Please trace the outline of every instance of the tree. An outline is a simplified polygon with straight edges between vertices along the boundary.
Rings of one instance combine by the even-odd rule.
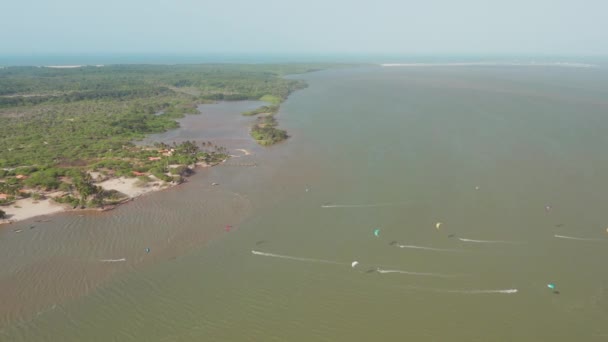
[[[6,218],[6,213],[2,210],[0,210],[0,219],[2,219]]]
[[[179,144],[181,145],[176,146],[176,152],[179,154],[191,155],[195,155],[199,150],[199,148],[194,141],[186,141]]]

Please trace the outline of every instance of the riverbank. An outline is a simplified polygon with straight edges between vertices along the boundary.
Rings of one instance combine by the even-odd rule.
[[[138,178],[133,178],[119,177],[105,180],[101,182],[92,184],[100,187],[105,191],[116,191],[125,196],[115,203],[96,208],[73,208],[71,205],[57,202],[56,199],[67,195],[63,192],[52,192],[43,194],[44,199],[22,198],[16,200],[10,205],[0,207],[5,212],[5,218],[0,220],[0,226],[13,223],[41,216],[50,215],[68,211],[103,211],[115,208],[118,205],[125,203],[145,194],[162,190],[178,185],[178,183],[156,182],[142,186],[138,186]]]
[[[36,200],[30,198],[16,200],[12,205],[5,207],[1,207],[7,218],[0,220],[0,225],[12,223],[40,216],[54,214],[68,210],[69,210],[68,205],[57,203],[50,199]]]
[[[163,143],[171,145],[187,141],[195,142],[197,146],[212,141],[214,145],[226,147],[222,154],[224,158],[207,163],[203,160],[190,164],[182,183],[163,186],[153,173],[148,175],[147,187],[138,187],[141,176],[111,174],[105,165],[89,173],[95,186],[101,186],[106,191],[118,191],[125,195],[124,204],[105,205],[103,210],[74,208],[70,205],[54,204],[48,197],[62,195],[59,191],[45,195],[45,202],[33,203],[29,201],[20,206],[29,213],[28,217],[21,215],[16,223],[0,226],[1,255],[0,276],[3,280],[4,295],[0,295],[0,331],[12,322],[27,320],[75,298],[87,295],[120,274],[163,262],[173,262],[194,249],[222,236],[233,236],[240,228],[240,224],[254,212],[252,197],[247,191],[250,178],[252,184],[261,184],[270,175],[268,163],[262,161],[261,156],[267,153],[248,136],[247,130],[254,118],[240,116],[241,111],[254,108],[259,105],[259,101],[205,103],[198,107],[201,114],[187,116],[179,120],[179,129],[146,136],[145,141],[136,142],[139,149]],[[187,164],[170,163],[169,157],[161,156],[163,163],[169,172]],[[235,228],[229,235],[225,228],[227,224]],[[56,211],[40,211],[45,206],[49,206]],[[214,150],[206,144],[203,148]]]
[[[240,144],[232,146],[232,152],[224,154],[224,159],[209,162],[199,161],[189,165],[174,164],[166,166],[166,176],[172,176],[171,170],[183,169],[179,174],[183,176],[180,181],[170,181],[162,180],[153,174],[147,173],[143,175],[137,173],[138,177],[113,176],[106,171],[104,175],[99,170],[86,172],[91,176],[92,181],[91,185],[100,187],[102,193],[114,193],[114,200],[98,207],[91,207],[83,208],[66,203],[60,203],[61,199],[70,193],[54,190],[37,192],[36,199],[30,197],[26,198],[17,198],[9,204],[0,207],[5,212],[5,218],[0,220],[0,227],[6,225],[37,217],[72,211],[105,211],[113,209],[120,205],[131,201],[143,195],[172,188],[182,183],[198,169],[204,169],[224,163],[229,159],[250,156],[252,152],[244,148],[236,148],[244,146]],[[223,131],[225,127],[218,127],[213,117],[209,122],[200,122],[194,125],[189,120],[201,121],[196,118],[183,118],[182,121],[186,130],[194,129],[195,134],[214,128],[218,128],[219,134],[213,137],[223,143],[231,143],[223,139],[230,139],[231,133]],[[167,143],[174,138],[173,134],[184,134],[177,128],[174,132],[170,131],[159,135],[150,135],[147,144],[152,144],[159,141]],[[235,128],[243,129],[243,125],[237,124]],[[214,107],[221,106],[221,103],[210,105]],[[251,106],[257,105],[257,102],[252,102]],[[234,116],[239,114],[235,111]],[[198,137],[192,135],[193,139]]]
[[[53,199],[71,208],[103,208],[133,197],[125,193],[141,194],[162,189],[174,183],[181,183],[190,172],[185,166],[202,162],[213,163],[227,158],[225,145],[214,138],[218,136],[223,139],[225,130],[218,131],[211,125],[203,141],[195,131],[186,135],[197,135],[197,143],[172,139],[163,145],[134,146],[133,141],[178,128],[178,121],[190,114],[201,114],[197,109],[198,104],[216,101],[262,100],[266,103],[279,103],[293,92],[306,86],[305,81],[285,79],[284,75],[314,71],[327,66],[295,65],[225,65],[151,66],[145,65],[94,67],[75,64],[62,67],[36,68],[3,68],[1,77],[7,78],[0,102],[0,150],[4,151],[0,159],[0,223],[12,222],[45,213],[61,211],[62,205],[48,207],[47,193],[60,191],[64,194]],[[118,187],[122,183],[108,183],[109,187],[97,185],[100,180],[89,176],[89,172],[99,172],[103,179],[125,178],[137,177],[136,184],[154,183],[141,189]],[[268,144],[276,141],[275,134],[268,134],[272,125],[256,126],[252,133],[262,135],[264,139],[255,138],[259,143]],[[43,82],[51,74],[54,82]],[[242,141],[231,147],[243,147]],[[22,201],[31,197],[33,201]]]
[[[44,198],[40,199],[26,198],[21,198],[17,199],[10,205],[0,207],[5,212],[5,218],[0,220],[0,226],[14,223],[32,218],[60,213],[70,211],[105,211],[113,209],[117,206],[128,202],[147,194],[164,190],[174,187],[184,182],[165,182],[153,176],[149,176],[152,180],[144,185],[139,178],[116,177],[108,178],[93,184],[101,188],[103,192],[117,192],[122,196],[113,203],[95,208],[75,208],[70,205],[58,202],[57,199],[67,195],[67,193],[59,191],[55,191],[43,193]],[[193,174],[196,168],[205,168],[215,166],[225,162],[231,157],[236,158],[252,154],[248,150],[244,149],[235,149],[243,155],[229,155],[227,159],[212,164],[208,163],[200,162],[194,164],[189,168]],[[93,178],[100,175],[96,172],[89,172]],[[171,165],[176,168],[182,165]]]
[[[0,226],[15,223],[36,217],[71,211],[107,211],[143,195],[168,189],[180,184],[199,169],[213,166],[223,163],[229,159],[249,156],[253,153],[242,147],[246,146],[242,138],[246,136],[246,127],[250,124],[252,119],[238,116],[239,111],[230,112],[220,111],[220,115],[230,114],[235,116],[236,122],[232,122],[229,127],[225,122],[219,125],[215,113],[216,108],[224,107],[224,103],[201,105],[199,112],[204,114],[189,116],[179,120],[181,128],[158,134],[150,135],[143,141],[144,145],[132,148],[134,155],[127,169],[118,164],[125,161],[109,159],[101,161],[88,168],[86,179],[88,175],[89,188],[94,190],[104,198],[96,205],[83,205],[84,201],[79,201],[79,191],[69,190],[75,181],[65,176],[57,178],[65,185],[64,190],[56,189],[43,190],[29,187],[25,184],[32,175],[19,175],[23,171],[28,171],[21,168],[4,170],[14,175],[0,179],[6,185],[8,181],[20,186],[0,209],[4,211],[4,218],[0,220]],[[232,102],[238,108],[250,108],[260,104],[256,101],[244,102],[240,103]],[[232,152],[202,139],[202,135],[212,139],[218,144],[230,146]],[[182,157],[189,158],[186,164],[174,164]],[[205,153],[198,150],[198,144],[208,149]],[[198,161],[189,157],[195,149]],[[240,139],[235,143],[234,138],[236,130]],[[192,141],[178,138],[179,136],[192,138]],[[94,196],[88,196],[87,203],[91,203]],[[171,145],[177,140],[180,145]],[[150,146],[160,144],[156,149]],[[207,107],[212,114],[207,113]]]

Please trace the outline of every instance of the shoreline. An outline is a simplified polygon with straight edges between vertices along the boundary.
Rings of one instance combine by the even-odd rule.
[[[195,174],[197,169],[212,167],[226,163],[229,159],[245,157],[252,155],[251,151],[243,146],[233,146],[230,151],[226,151],[224,158],[218,161],[197,161],[192,164],[172,165],[172,167],[183,166],[189,168],[191,173],[183,176],[181,182],[162,180],[151,174],[146,175],[150,180],[144,185],[138,183],[138,177],[111,176],[103,179],[99,179],[99,172],[91,170],[85,171],[94,179],[98,179],[91,184],[100,187],[105,191],[114,191],[124,195],[109,203],[96,207],[74,207],[73,204],[59,202],[53,199],[66,195],[66,193],[58,190],[40,192],[42,198],[35,200],[31,197],[17,197],[11,204],[0,206],[0,210],[4,211],[6,217],[0,220],[0,230],[13,224],[38,217],[55,215],[60,213],[77,212],[101,212],[110,211],[122,205],[132,201],[142,196],[172,188],[183,183],[187,183],[189,178]],[[236,111],[234,115],[240,115]]]
[[[184,181],[203,160],[207,163],[225,162],[229,158],[245,157],[250,154],[247,150],[234,148],[233,154],[226,155],[227,149],[216,144],[211,152],[196,150],[196,155],[190,150],[194,146],[186,146],[180,150],[181,156],[172,156],[174,150],[166,144],[156,151],[149,146],[137,152],[138,145],[132,141],[133,137],[129,136],[132,149],[127,141],[121,146],[126,152],[117,154],[118,160],[101,158],[91,170],[70,164],[56,164],[56,157],[40,170],[35,166],[20,166],[36,164],[44,158],[38,155],[17,158],[7,165],[17,165],[28,169],[21,172],[4,169],[0,177],[0,182],[4,184],[0,193],[1,226],[22,221],[35,217],[69,211],[106,211],[147,193],[163,190],[174,186]],[[200,114],[199,106],[210,101],[224,100],[228,102],[239,102],[254,97],[259,101],[274,104],[273,114],[277,112],[281,103],[285,101],[290,94],[307,86],[303,81],[278,81],[285,78],[283,71],[272,69],[261,74],[265,83],[260,83],[260,77],[244,77],[246,84],[260,84],[261,88],[255,92],[245,91],[237,96],[230,92],[220,92],[218,97],[214,93],[186,100],[173,96],[180,101],[174,105],[152,101],[151,105],[163,108],[169,106],[171,116],[161,120],[148,120],[152,126],[159,129],[158,135],[177,128],[175,122],[192,114]],[[285,131],[276,128],[276,120],[270,116],[263,122],[254,122],[247,135],[260,145],[271,145],[289,137]],[[83,68],[89,65],[75,64],[67,65],[47,65],[46,68],[65,69]],[[165,157],[172,158],[172,168],[179,166],[179,170],[170,170],[168,165],[159,161]],[[303,66],[294,68],[293,73],[321,70]],[[98,168],[107,176],[108,169],[111,174],[109,179],[101,180]],[[282,86],[281,91],[269,86],[268,81]],[[213,139],[222,134],[222,130],[210,134],[209,138]],[[33,140],[44,145],[55,145],[44,140],[39,142],[36,135]],[[211,141],[202,141],[200,145],[211,147]],[[138,178],[121,178],[122,175],[130,176],[134,174]],[[74,169],[78,173],[68,174],[68,169]],[[90,177],[82,176],[86,173],[98,175]],[[229,68],[226,72],[229,77],[233,71]],[[61,189],[61,192],[51,192],[51,189]],[[140,138],[156,134],[152,133],[140,136]],[[117,70],[105,70],[108,74]],[[35,70],[27,72],[37,75]],[[150,96],[147,92],[141,96]],[[23,181],[31,177],[32,181]],[[107,104],[115,104],[113,100]],[[72,117],[68,121],[75,122]],[[183,169],[187,166],[191,171]],[[187,139],[183,144],[190,143]],[[184,92],[176,89],[177,93]],[[15,105],[9,101],[8,105]],[[133,186],[137,182],[138,187]]]
[[[117,191],[126,196],[124,198],[100,207],[82,208],[73,207],[66,203],[60,203],[52,199],[61,196],[50,196],[51,193],[44,194],[45,199],[34,200],[30,198],[19,198],[9,205],[0,207],[5,212],[5,218],[0,219],[0,229],[8,225],[37,217],[75,211],[100,212],[112,210],[123,204],[130,202],[143,195],[168,189],[181,184],[172,182],[163,181],[155,177],[152,181],[153,185],[136,186],[137,178],[115,177],[92,183],[99,186],[105,191]],[[276,106],[276,110],[272,113],[262,113],[268,115],[251,115],[257,117],[248,132],[249,137],[256,143],[263,146],[271,145],[281,142],[289,137],[285,131],[275,128],[278,124],[274,116],[279,110],[280,106],[287,98],[282,98]],[[228,153],[226,159],[213,163],[197,162],[191,166],[186,165],[195,173],[195,169],[199,167],[210,167],[225,163],[228,159],[250,156],[251,152],[243,148],[236,148],[232,150],[241,152],[239,155]],[[264,129],[285,134],[284,137],[275,141],[274,138],[270,140],[256,138],[253,133],[255,129]],[[70,65],[68,66],[47,66],[61,68],[79,68],[83,65]],[[271,122],[260,123],[260,118],[270,117]],[[186,183],[189,175],[183,178]],[[90,174],[93,171],[86,171]],[[293,92],[301,89],[295,89]]]
[[[15,200],[15,202],[8,206],[0,206],[0,210],[3,210],[8,217],[4,219],[0,219],[0,229],[15,223],[38,217],[70,212],[101,212],[110,211],[124,204],[131,202],[140,197],[172,188],[187,182],[188,176],[184,182],[180,183],[159,182],[142,187],[136,186],[137,178],[115,177],[94,184],[102,187],[105,190],[115,190],[127,196],[116,203],[106,205],[102,207],[92,208],[74,208],[70,205],[54,201],[53,197],[37,200],[30,198],[22,198]],[[228,158],[219,162],[210,164],[202,163],[196,163],[192,169],[213,167],[226,162]],[[244,152],[243,157],[252,153],[245,149],[236,149],[234,150]],[[229,155],[229,157],[242,157]]]
[[[244,166],[257,158],[258,147],[247,134],[247,125],[251,119],[240,117],[240,108],[256,105],[250,102],[231,102],[198,106],[203,115],[188,115],[178,120],[180,126],[174,130],[146,136],[146,142],[139,146],[144,149],[154,146],[148,154],[155,157],[160,147],[153,144],[170,144],[191,141],[198,145],[205,141],[207,149],[202,152],[213,154],[208,158],[167,160],[165,172],[180,167],[182,178],[162,186],[161,178],[150,172],[144,188],[132,187],[144,177],[133,177],[124,172],[114,173],[104,165],[97,167],[85,167],[80,171],[87,171],[94,185],[128,194],[105,197],[104,208],[73,209],[72,204],[56,205],[48,200],[52,196],[61,196],[61,192],[44,192],[40,198],[47,198],[45,202],[34,204],[28,201],[21,207],[31,209],[29,217],[13,216],[14,224],[0,225],[0,234],[5,234],[6,253],[17,258],[4,260],[11,268],[7,274],[3,307],[0,311],[0,326],[31,317],[69,300],[86,296],[120,274],[160,262],[173,260],[225,234],[224,225],[237,225],[253,212],[250,199],[228,184],[235,174],[253,174],[243,168],[223,170],[224,166]],[[181,210],[197,218],[183,222]],[[19,251],[29,247],[27,258],[19,257]],[[51,213],[42,211],[46,204],[56,210]],[[23,297],[15,298],[12,293],[24,293]],[[140,159],[145,161],[149,156],[144,154]],[[174,187],[183,183],[188,183],[181,187]]]

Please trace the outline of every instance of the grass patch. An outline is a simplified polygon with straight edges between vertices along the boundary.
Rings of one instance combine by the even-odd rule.
[[[247,116],[254,116],[260,114],[264,114],[273,115],[277,113],[279,109],[279,105],[267,105],[269,106],[264,106],[257,108],[253,110],[242,113],[242,115]]]
[[[267,94],[263,96],[258,100],[270,103],[274,105],[279,105],[282,101],[282,99],[276,96],[268,94]]]

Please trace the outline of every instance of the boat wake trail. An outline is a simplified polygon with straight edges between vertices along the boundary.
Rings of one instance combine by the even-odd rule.
[[[496,294],[514,294],[518,293],[518,289],[514,288],[506,289],[488,289],[456,290],[444,289],[428,288],[412,286],[408,286],[404,288],[406,289],[416,291],[430,292],[437,293],[456,294],[473,295]]]
[[[498,289],[494,290],[436,290],[436,292],[452,293],[469,294],[514,294],[518,292],[518,289]]]
[[[123,258],[119,259],[101,259],[100,262],[121,262],[126,261],[126,258]]]
[[[565,239],[583,241],[593,241],[604,242],[608,241],[607,239],[600,239],[586,238],[574,237],[559,235],[554,235],[555,238]]]
[[[513,241],[495,240],[478,240],[462,238],[459,238],[457,239],[463,242],[478,243],[486,243],[505,244],[522,244],[526,242],[517,241]]]
[[[396,246],[400,248],[416,249],[432,251],[445,252],[461,252],[461,250],[451,249],[444,249],[428,247],[411,245],[403,245],[397,244]]]
[[[407,204],[407,202],[390,202],[386,203],[366,204],[346,204],[326,205],[322,205],[321,208],[363,208],[380,207],[393,206],[397,206]]]
[[[347,265],[344,263],[342,263],[328,260],[298,257],[269,253],[262,252],[254,250],[251,250],[252,254],[262,256],[278,258],[291,260],[298,261],[307,262],[322,263],[340,265]]]
[[[428,273],[414,272],[399,270],[386,270],[378,268],[376,271],[381,274],[387,274],[394,273],[411,275],[418,276],[438,277],[443,278],[447,278],[456,277],[459,275],[449,275],[433,273]]]

